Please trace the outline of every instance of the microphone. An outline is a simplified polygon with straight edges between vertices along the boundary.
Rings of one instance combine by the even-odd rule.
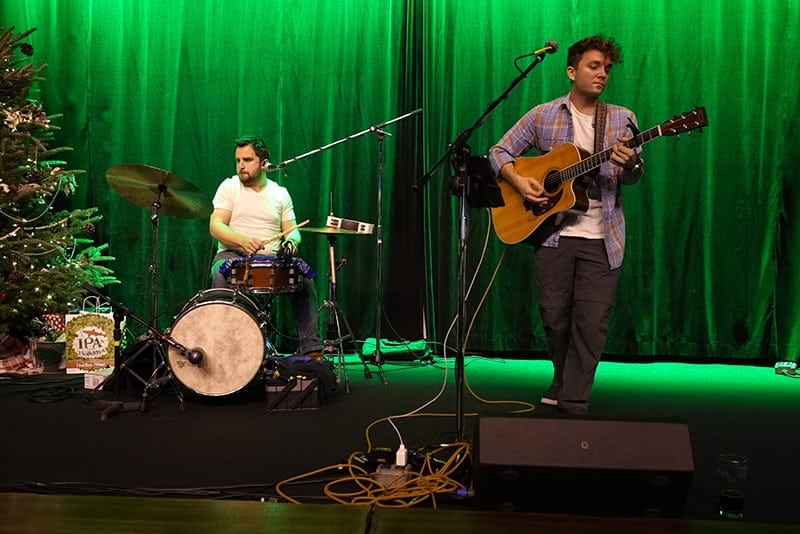
[[[291,242],[283,237],[281,237],[281,242],[277,252],[277,256],[279,260],[286,260],[292,258]]]
[[[519,67],[518,62],[524,58],[528,58],[532,56],[536,56],[536,61],[532,63],[529,69],[544,60],[546,54],[552,54],[557,51],[559,46],[557,41],[553,40],[548,40],[542,48],[538,49],[531,53],[524,54],[514,59],[514,65],[520,72],[524,71]]]
[[[204,352],[199,348],[196,348],[186,351],[186,357],[189,362],[194,365],[198,365],[201,363],[205,356]]]
[[[543,48],[539,51],[537,51],[537,55],[540,52],[545,52],[551,54],[555,53],[558,49],[559,45],[556,40],[548,40]]]

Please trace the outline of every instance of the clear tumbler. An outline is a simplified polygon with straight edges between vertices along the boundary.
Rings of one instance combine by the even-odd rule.
[[[747,480],[748,458],[737,454],[725,453],[719,455],[718,464],[718,476],[721,484],[719,498],[719,513],[721,518],[730,519],[738,519],[743,518],[745,493],[745,485]]]

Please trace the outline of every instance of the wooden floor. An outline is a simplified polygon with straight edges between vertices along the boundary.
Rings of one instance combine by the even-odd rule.
[[[605,518],[563,515],[489,512],[485,511],[375,508],[363,506],[327,505],[295,505],[291,504],[166,498],[41,495],[8,493],[0,495],[0,509],[3,518],[0,524],[0,533],[15,533],[84,534],[89,532],[154,534],[159,533],[227,533],[284,532],[317,534],[322,533],[453,533],[569,533],[616,534],[628,532],[648,534],[673,533],[745,533],[762,534],[798,532],[798,526],[735,522],[667,519]]]
[[[83,390],[81,379],[54,374],[0,381],[0,409],[3,413],[3,438],[0,443],[0,532],[350,532],[800,532],[800,487],[796,483],[795,458],[800,437],[795,408],[800,404],[800,384],[763,366],[602,362],[594,392],[591,420],[641,422],[666,419],[685,422],[689,430],[694,471],[683,510],[678,516],[650,519],[614,514],[529,510],[511,512],[486,509],[469,498],[455,498],[453,489],[438,495],[435,508],[430,498],[355,505],[332,499],[324,488],[355,454],[384,451],[393,456],[400,437],[411,452],[457,442],[458,413],[452,360],[437,356],[429,361],[387,361],[379,368],[349,356],[337,370],[342,373],[337,393],[315,410],[269,411],[263,384],[253,384],[235,394],[215,399],[196,394],[180,384],[170,384],[141,411],[141,391],[129,387],[119,393]],[[487,418],[518,418],[523,450],[535,451],[543,421],[582,421],[562,418],[552,408],[536,405],[550,378],[549,361],[471,357],[467,359],[462,399],[465,442],[476,447],[477,423]],[[720,452],[739,452],[751,458],[744,519],[731,521],[718,518],[716,460]],[[104,420],[99,406],[119,397],[132,409]],[[582,494],[588,504],[615,494],[614,483],[623,479],[612,476],[604,495]],[[453,476],[469,486],[476,465]],[[185,394],[186,409],[182,409],[171,386]]]

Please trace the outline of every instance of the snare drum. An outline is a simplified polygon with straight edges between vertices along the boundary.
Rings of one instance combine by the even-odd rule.
[[[282,259],[271,256],[255,256],[247,258],[236,258],[230,261],[230,269],[227,275],[228,282],[235,287],[257,294],[277,294],[295,292],[301,290],[304,275],[297,267],[296,258]]]
[[[174,376],[186,387],[201,395],[219,396],[237,392],[253,381],[261,369],[266,357],[266,340],[263,323],[259,318],[259,310],[255,303],[245,295],[231,289],[212,289],[201,291],[187,303],[173,324],[170,335],[173,340],[188,350],[200,350],[204,358],[197,364],[192,364],[178,349],[169,346],[167,359]]]

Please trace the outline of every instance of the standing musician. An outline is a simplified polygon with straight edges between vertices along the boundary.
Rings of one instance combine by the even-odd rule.
[[[269,178],[266,171],[269,163],[269,150],[262,139],[255,137],[242,137],[235,141],[235,154],[237,174],[224,180],[218,188],[213,199],[213,211],[210,217],[209,229],[211,236],[219,242],[218,251],[212,262],[212,288],[225,288],[231,285],[220,269],[228,260],[243,258],[257,254],[273,255],[283,260],[291,259],[296,253],[302,237],[296,225],[292,199],[287,189]],[[309,277],[303,277],[301,290],[290,293],[299,340],[297,353],[318,357],[321,353],[322,346],[316,321],[316,296],[313,280]]]
[[[518,173],[515,164],[518,157],[532,149],[543,155],[564,143],[571,143],[589,154],[614,146],[610,159],[600,166],[587,185],[588,210],[578,215],[565,212],[549,219],[534,236],[536,275],[539,308],[554,369],[552,384],[540,399],[543,404],[558,406],[560,412],[579,415],[588,413],[590,394],[606,339],[610,313],[615,299],[625,244],[625,227],[621,186],[637,182],[643,173],[643,161],[639,156],[640,147],[632,148],[623,143],[636,134],[636,116],[627,108],[601,102],[600,97],[608,82],[612,65],[621,61],[620,47],[611,39],[596,35],[577,41],[568,50],[566,73],[572,84],[567,95],[532,108],[490,149],[490,157],[493,167],[530,204],[544,206],[548,201],[543,183]]]

